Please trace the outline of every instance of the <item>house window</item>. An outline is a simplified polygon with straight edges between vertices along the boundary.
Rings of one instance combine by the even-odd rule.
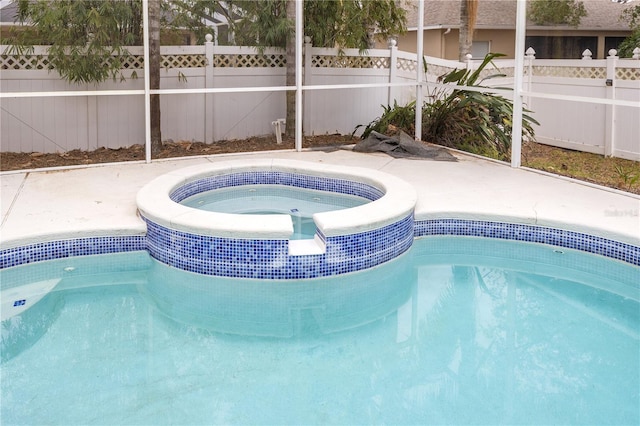
[[[490,53],[490,41],[473,41],[471,48],[472,60],[480,60],[484,59],[487,54]]]
[[[625,39],[625,37],[605,37],[605,47],[604,52],[606,57],[607,56],[610,49],[614,49],[619,50],[619,46]]]
[[[592,53],[592,58],[597,60],[597,37],[573,36],[526,36],[526,48],[532,47],[536,53],[536,58],[541,59],[581,59],[584,50],[589,49]]]

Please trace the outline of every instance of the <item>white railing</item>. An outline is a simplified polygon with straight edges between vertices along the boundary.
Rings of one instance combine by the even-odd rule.
[[[0,90],[2,94],[0,146],[3,152],[62,152],[74,149],[91,150],[101,147],[116,148],[144,143],[144,105],[142,71],[144,59],[141,47],[131,48],[122,73],[125,80],[78,86],[66,83],[51,69],[44,47],[36,47],[30,56],[0,55]],[[163,139],[212,141],[241,138],[273,133],[272,123],[285,116],[285,90],[258,90],[242,93],[242,89],[265,87],[284,88],[286,59],[282,50],[266,49],[260,54],[255,48],[219,46],[209,42],[201,46],[162,47],[161,100]],[[569,148],[640,160],[639,108],[633,106],[640,103],[640,60],[619,60],[614,54],[605,60],[538,60],[529,50],[525,64],[525,104],[541,124],[535,131],[540,142]],[[356,125],[369,123],[382,112],[381,105],[404,104],[414,99],[417,63],[415,54],[401,51],[396,48],[370,50],[364,55],[354,49],[343,50],[315,48],[307,41],[304,52],[304,90],[303,125],[305,134],[351,133]],[[438,77],[457,68],[477,66],[477,62],[461,62],[425,57],[427,85],[435,83]],[[495,86],[511,86],[513,79],[514,60],[495,60],[496,66],[507,77],[486,82]],[[34,92],[59,92],[60,96],[26,96]],[[165,92],[185,90],[189,93],[174,94]],[[0,46],[0,52],[5,52],[7,46]],[[487,74],[497,72],[488,68]]]

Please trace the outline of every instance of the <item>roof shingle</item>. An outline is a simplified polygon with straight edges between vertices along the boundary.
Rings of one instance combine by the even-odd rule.
[[[582,0],[587,12],[587,16],[583,17],[578,29],[617,30],[627,30],[628,26],[625,22],[620,20],[620,15],[625,8],[634,7],[634,3],[621,4],[612,2],[608,0]],[[483,29],[515,28],[517,0],[479,0],[478,7],[478,15],[476,28]],[[459,27],[460,5],[461,0],[424,0],[424,26]],[[407,11],[407,24],[410,29],[415,29],[417,25],[417,14],[418,10],[416,1],[411,1]],[[551,28],[537,26],[528,20],[527,28]],[[565,25],[562,28],[572,28]]]

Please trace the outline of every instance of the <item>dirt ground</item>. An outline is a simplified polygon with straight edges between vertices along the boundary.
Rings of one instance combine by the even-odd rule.
[[[640,162],[614,158],[606,158],[600,155],[579,152],[533,143],[526,143],[522,150],[522,165],[529,167],[579,179],[630,192],[640,195]],[[127,148],[114,149],[102,148],[90,152],[76,150],[63,153],[0,153],[0,171],[21,170],[62,166],[145,160],[145,151],[143,145],[134,145]],[[274,135],[240,140],[220,141],[209,144],[185,141],[165,142],[162,151],[154,158],[173,158],[189,156],[290,149],[295,147],[293,138],[286,139],[278,145]],[[334,135],[303,137],[303,148],[334,148],[341,145],[358,143],[359,139],[346,135]]]
[[[0,171],[4,171],[77,165],[132,161],[145,159],[145,150],[143,145],[134,145],[130,147],[117,149],[100,148],[94,151],[86,151],[74,150],[63,153],[18,153],[4,152],[0,153]],[[262,137],[254,137],[242,140],[219,141],[209,144],[201,142],[177,141],[164,142],[162,151],[155,158],[174,158],[191,156],[275,150],[295,149],[295,143],[293,138],[284,138],[281,144],[277,144],[275,136],[271,135]],[[360,139],[341,135],[325,135],[321,136],[307,137],[303,139],[303,148],[335,146],[355,143]]]
[[[640,194],[640,162],[588,153],[559,148],[536,143],[526,143],[522,149],[522,166],[537,169],[590,182],[636,194]]]

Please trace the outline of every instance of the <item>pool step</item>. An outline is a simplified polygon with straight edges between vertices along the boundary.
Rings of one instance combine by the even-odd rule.
[[[2,321],[12,317],[21,313],[32,307],[55,287],[62,279],[56,278],[36,282],[29,284],[2,290],[0,294],[1,306],[0,316]]]
[[[313,239],[309,239],[289,240],[288,245],[288,254],[291,256],[314,255],[323,255],[326,251],[326,246],[324,242],[316,235]]]

